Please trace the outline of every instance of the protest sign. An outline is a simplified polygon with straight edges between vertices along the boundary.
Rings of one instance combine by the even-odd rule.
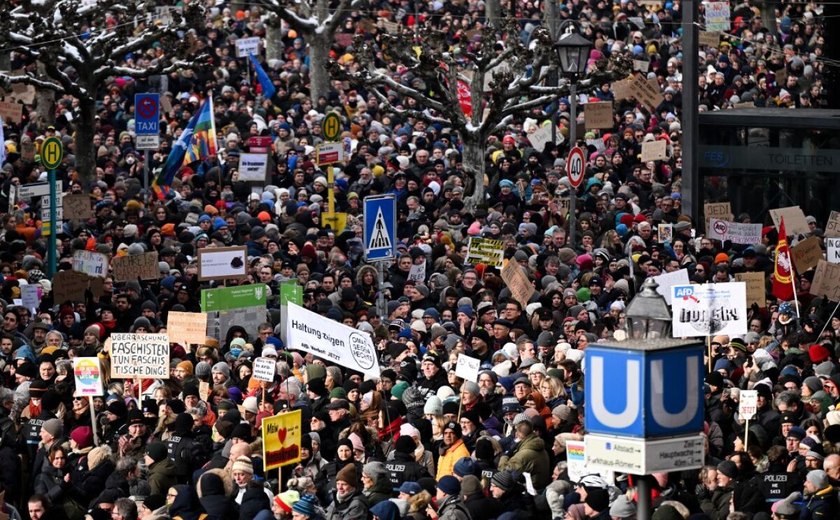
[[[110,335],[111,341],[110,353],[111,363],[111,378],[144,378],[169,379],[169,339],[167,334],[149,334],[113,333]]]
[[[828,298],[831,302],[840,302],[840,264],[833,264],[820,259],[817,266],[811,288],[811,294]]]
[[[729,221],[716,218],[711,218],[709,227],[707,230],[709,238],[719,240],[722,242],[729,241],[734,244],[753,245],[761,243],[761,234],[762,228],[761,224],[729,222]]]
[[[85,291],[90,289],[89,276],[83,273],[65,270],[66,271],[60,271],[53,277],[52,290],[55,303],[63,303],[67,301],[78,302],[85,302]]]
[[[515,260],[511,260],[506,263],[501,272],[501,277],[510,290],[513,297],[524,308],[528,305],[535,289],[520,265]]]
[[[741,390],[739,393],[739,404],[738,411],[740,419],[749,420],[754,418],[757,412],[757,400],[758,394],[756,390]]]
[[[633,71],[641,72],[647,74],[648,70],[649,72],[651,62],[647,60],[639,60],[633,59]]]
[[[731,27],[730,20],[730,6],[729,2],[704,2],[705,12],[705,27],[706,31],[716,31],[725,32],[729,31]]]
[[[302,417],[302,411],[298,409],[294,411],[281,413],[272,417],[263,418],[261,425],[263,444],[262,454],[265,472],[287,465],[299,463],[301,459]]]
[[[408,281],[419,283],[423,283],[425,281],[426,273],[426,265],[424,261],[423,263],[419,264],[412,264],[408,276]]]
[[[671,242],[673,239],[673,224],[665,223],[658,224],[657,236],[659,243]]]
[[[202,345],[206,342],[207,319],[207,314],[202,312],[182,312],[169,310],[167,317],[167,333],[173,342],[181,342],[189,344],[195,344]]]
[[[249,285],[226,287],[211,289],[203,289],[201,292],[201,308],[203,312],[226,311],[256,307],[266,307],[267,299],[267,287],[263,284],[251,284]]]
[[[656,140],[652,141],[647,141],[642,143],[641,161],[643,162],[667,159],[667,143],[663,140]]]
[[[605,102],[591,102],[586,104],[584,111],[586,129],[600,129],[611,128],[614,126],[613,115],[613,105],[611,101]]]
[[[836,211],[831,211],[830,215],[827,222],[824,232],[824,237],[840,237],[840,212]]]
[[[75,391],[74,396],[89,396],[94,397],[104,395],[100,359],[97,357],[78,357],[73,359],[73,365],[75,385]]]
[[[658,284],[657,292],[665,298],[669,305],[673,302],[671,301],[672,293],[671,288],[676,285],[685,285],[689,284],[688,269],[680,269],[679,271],[667,272],[653,278]]]
[[[299,349],[331,362],[376,378],[380,375],[377,353],[370,335],[353,328],[324,317],[295,304],[288,303],[287,344],[289,348]]]
[[[235,40],[236,48],[236,58],[248,58],[249,54],[259,55],[260,37],[250,37],[248,38],[240,38]]]
[[[89,196],[84,194],[65,194],[63,198],[63,209],[65,219],[72,220],[86,220],[92,217],[93,214],[91,206],[91,200]]]
[[[633,96],[632,79],[623,79],[612,83],[611,88],[612,91],[616,100],[620,100],[627,99]]]
[[[276,374],[276,365],[275,360],[265,357],[259,357],[254,360],[252,377],[260,381],[269,382],[273,382]]]
[[[477,358],[471,357],[462,353],[458,355],[456,366],[456,376],[459,377],[465,381],[477,382],[478,378],[481,361]]]
[[[246,277],[247,273],[247,249],[245,246],[234,247],[203,248],[198,251],[198,275],[200,281],[232,279],[238,279]]]
[[[827,252],[826,256],[828,262],[836,264],[840,263],[840,237],[835,238],[825,238],[826,248],[827,246]]]
[[[239,160],[239,172],[238,181],[245,181],[265,183],[268,163],[268,155],[263,153],[241,153]]]
[[[753,306],[753,304],[757,304],[760,309],[766,307],[766,290],[764,272],[744,272],[735,274],[735,281],[746,283],[746,303],[748,308]]]
[[[816,267],[819,260],[823,259],[823,255],[821,247],[821,240],[817,237],[809,237],[795,245],[791,250],[791,256],[797,271],[802,273],[813,267]]]
[[[720,43],[720,39],[721,33],[717,31],[700,31],[698,35],[698,44],[701,46],[706,46],[717,47]]]
[[[674,337],[694,337],[721,334],[733,336],[740,336],[747,333],[746,292],[746,284],[742,282],[678,285],[672,287],[672,327]]]
[[[470,237],[468,241],[468,251],[465,263],[470,265],[483,264],[496,267],[502,267],[504,259],[504,244],[502,240],[497,240],[474,237]]]
[[[199,381],[199,396],[202,401],[208,401],[210,396],[211,388],[209,382],[205,381]]]
[[[658,105],[662,103],[663,97],[660,91],[646,80],[646,75],[638,74],[633,78],[631,86],[632,90],[632,96],[645,105],[651,110],[655,110]]]
[[[705,230],[710,230],[710,220],[714,218],[727,221],[733,221],[730,202],[717,202],[713,203],[704,203]]]
[[[784,218],[786,232],[790,235],[805,234],[809,233],[810,229],[805,219],[805,215],[799,206],[788,207],[775,209],[770,209],[769,212],[774,225],[778,231],[778,229],[782,218]]]
[[[113,271],[114,282],[125,282],[138,279],[145,280],[155,280],[160,278],[160,273],[158,261],[158,253],[155,251],[134,255],[129,255],[113,258],[111,264]]]
[[[528,134],[528,139],[536,150],[543,151],[546,145],[551,142],[552,130],[551,123],[540,125],[532,132]],[[563,143],[564,139],[563,135],[562,135],[559,130],[555,132],[555,143],[559,144]]]
[[[107,276],[108,272],[108,265],[109,259],[108,255],[91,251],[83,250],[76,250],[73,256],[73,270],[79,272],[84,273],[92,277],[99,277],[103,278]]]
[[[0,118],[6,123],[20,123],[22,120],[22,113],[23,105],[15,102],[4,101],[0,101]]]
[[[43,289],[40,284],[28,284],[20,287],[21,293],[21,302],[22,306],[30,310],[39,308]]]
[[[400,27],[399,23],[386,20],[380,20],[382,26],[388,34],[395,34],[399,33]]]

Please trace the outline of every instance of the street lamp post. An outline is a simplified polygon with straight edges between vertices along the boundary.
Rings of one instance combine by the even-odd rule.
[[[560,28],[562,34],[555,45],[560,63],[560,69],[569,82],[570,88],[570,121],[569,136],[570,150],[576,146],[577,138],[577,81],[579,77],[585,74],[590,52],[593,45],[591,41],[582,36],[576,29],[575,23],[568,19]],[[576,238],[576,207],[577,189],[572,186],[570,200],[569,241],[570,246],[574,249]]]
[[[628,305],[625,312],[626,320],[626,327],[629,338],[637,340],[670,338],[672,322],[672,314],[665,299],[657,292],[658,284],[653,278],[647,278],[642,285],[640,290]]]

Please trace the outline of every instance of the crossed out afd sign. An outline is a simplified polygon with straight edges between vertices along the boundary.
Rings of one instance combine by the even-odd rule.
[[[567,175],[573,188],[577,189],[581,184],[583,180],[585,171],[585,155],[583,149],[579,147],[573,147],[568,157],[566,164]]]

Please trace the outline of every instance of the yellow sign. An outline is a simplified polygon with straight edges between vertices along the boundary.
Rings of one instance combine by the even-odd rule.
[[[282,413],[262,420],[263,458],[265,471],[300,462],[301,458],[302,414],[301,409],[290,412]]]
[[[342,212],[328,213],[328,212],[321,215],[321,224],[330,226],[334,233],[339,234],[345,230],[347,221],[347,213]]]
[[[337,113],[333,112],[327,114],[322,123],[322,128],[326,141],[336,141],[341,133],[342,127],[341,119]]]
[[[55,137],[50,137],[43,142],[41,153],[41,158],[44,165],[47,169],[55,169],[60,165],[63,158],[63,147],[61,141]]]

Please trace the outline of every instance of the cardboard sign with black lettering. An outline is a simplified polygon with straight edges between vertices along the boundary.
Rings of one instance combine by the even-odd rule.
[[[824,260],[820,260],[815,271],[810,293],[817,296],[823,296],[833,302],[840,302],[840,264],[833,264]]]
[[[663,140],[656,140],[652,141],[647,141],[642,143],[641,161],[643,162],[667,159],[667,142]]]
[[[586,129],[598,129],[611,128],[614,126],[613,115],[613,106],[611,101],[605,102],[587,103],[584,110],[585,120],[585,125]]]
[[[734,274],[736,281],[745,282],[747,290],[746,295],[747,302],[746,303],[747,307],[752,307],[753,304],[757,304],[760,309],[766,306],[766,289],[764,272],[744,272]]]
[[[651,110],[655,110],[658,105],[664,100],[663,96],[658,87],[656,87],[648,81],[645,75],[639,74],[632,81],[633,95],[636,99],[647,106]]]
[[[831,211],[830,215],[826,224],[824,232],[825,237],[840,237],[840,212],[836,211]]]
[[[698,35],[698,44],[702,46],[718,47],[720,43],[720,39],[721,33],[717,31],[700,31]]]
[[[89,287],[89,281],[90,277],[85,273],[67,270],[57,272],[52,281],[52,289],[54,301],[59,305],[67,301],[76,302],[85,302],[85,292]]]
[[[135,255],[130,255],[119,257],[115,257],[112,261],[112,267],[115,282],[125,282],[138,279],[145,280],[155,280],[160,278],[160,270],[158,262],[158,253],[154,251]]]
[[[797,206],[788,207],[768,210],[775,227],[778,229],[782,218],[784,218],[786,233],[792,236],[799,234],[806,234],[810,232],[808,225],[801,207]]]
[[[4,122],[19,123],[22,121],[22,113],[23,105],[15,102],[3,101],[0,104],[0,116]]]
[[[796,244],[791,250],[791,255],[797,272],[802,273],[813,267],[816,267],[818,262],[823,258],[820,239],[817,237],[811,237]]]
[[[720,202],[716,203],[704,203],[705,230],[710,228],[710,219],[715,218],[727,221],[733,221],[732,217],[731,206],[729,202]]]
[[[91,205],[91,198],[85,194],[66,194],[62,200],[64,218],[71,220],[87,220],[93,216]]]

